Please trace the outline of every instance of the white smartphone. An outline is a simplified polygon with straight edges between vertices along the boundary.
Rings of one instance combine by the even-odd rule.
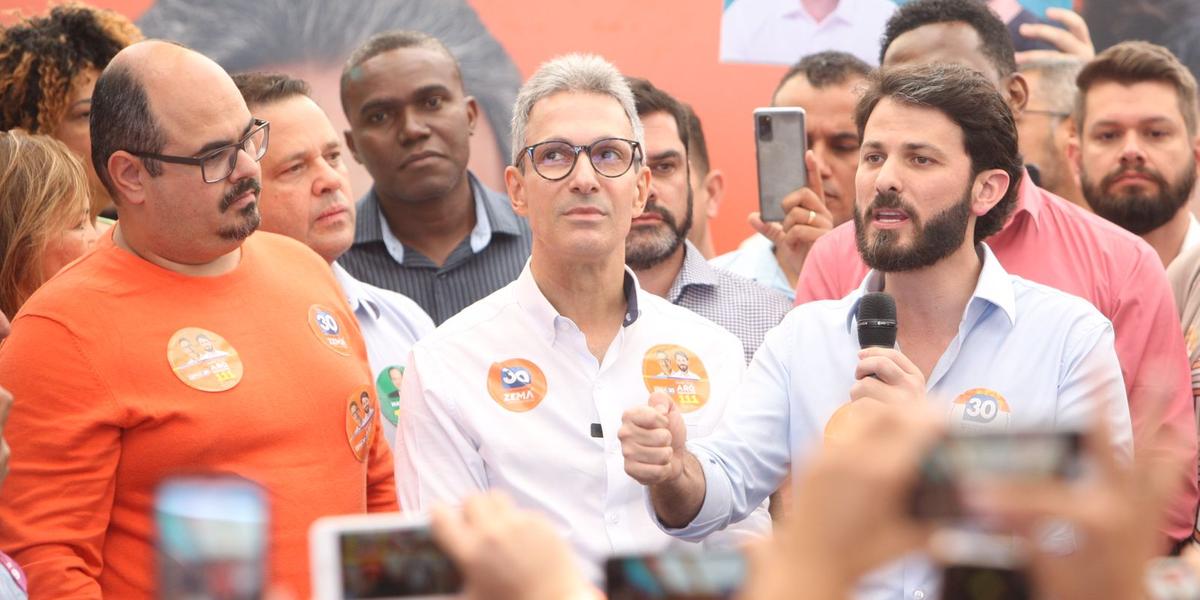
[[[806,139],[805,110],[799,107],[767,107],[754,110],[757,170],[758,178],[760,214],[763,222],[782,222],[785,217],[782,206],[782,199],[788,194],[807,185],[808,175],[805,161]]]
[[[315,600],[342,600],[433,599],[454,597],[461,589],[461,578],[452,560],[433,542],[427,518],[399,513],[378,513],[366,515],[351,515],[320,518],[311,526],[309,537],[312,586]]]

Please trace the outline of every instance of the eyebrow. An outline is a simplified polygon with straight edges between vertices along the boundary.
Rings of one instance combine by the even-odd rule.
[[[227,140],[211,141],[200,148],[193,156],[200,156],[210,151],[235,144],[238,140]],[[254,117],[252,116],[247,124],[242,131],[241,135],[244,136],[250,130],[254,123]]]
[[[941,149],[929,143],[921,142],[907,142],[901,145],[901,150],[907,152],[925,151],[941,155],[945,154]],[[883,149],[883,143],[873,140],[862,142],[862,149]]]
[[[1166,116],[1158,115],[1144,118],[1136,119],[1136,126],[1155,125],[1159,125],[1164,124],[1173,126],[1177,125],[1173,120]],[[1089,130],[1100,127],[1119,126],[1124,125],[1120,121],[1112,119],[1103,119],[1092,124]]]
[[[389,108],[406,103],[405,99],[400,98],[393,96],[386,97],[368,100],[360,107],[358,112],[360,116],[379,108]],[[410,97],[417,99],[435,93],[443,93],[448,95],[452,92],[447,86],[440,84],[431,84],[421,87],[413,91]]]
[[[667,150],[655,154],[649,155],[647,160],[652,161],[656,161],[674,158],[683,159],[683,154],[676,150]]]

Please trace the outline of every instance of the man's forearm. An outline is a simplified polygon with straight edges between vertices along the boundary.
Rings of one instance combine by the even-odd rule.
[[[651,502],[658,518],[662,524],[669,528],[675,529],[685,527],[693,521],[700,511],[706,495],[706,483],[703,470],[698,460],[692,453],[684,451],[683,466],[680,476],[671,481],[649,486]]]

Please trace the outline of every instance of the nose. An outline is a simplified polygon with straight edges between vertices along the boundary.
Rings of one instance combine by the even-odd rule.
[[[338,169],[326,159],[319,159],[318,173],[313,183],[313,195],[320,196],[341,190],[344,186],[344,178]]]
[[[1137,131],[1131,129],[1126,131],[1123,140],[1120,159],[1122,164],[1126,166],[1135,165],[1139,166],[1145,163],[1145,154],[1139,143]]]
[[[596,171],[589,158],[582,151],[576,158],[576,162],[568,178],[569,182],[569,189],[574,193],[584,195],[596,193],[599,189],[598,173]]]
[[[832,171],[829,166],[830,162],[829,149],[828,145],[822,142],[815,142],[812,146],[818,167],[818,175],[824,180],[832,179]]]
[[[431,132],[423,117],[419,112],[412,108],[408,108],[403,113],[403,122],[400,127],[399,136],[402,143],[406,143],[423,139],[429,136]]]
[[[249,177],[254,178],[258,178],[262,172],[258,161],[242,147],[237,152],[234,167],[228,178],[229,183],[235,183]]]
[[[894,192],[900,192],[902,188],[898,170],[898,165],[899,159],[889,157],[876,169],[874,188],[877,193],[889,191]]]

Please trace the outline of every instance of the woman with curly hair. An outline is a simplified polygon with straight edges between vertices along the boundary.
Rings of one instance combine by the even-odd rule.
[[[0,133],[0,312],[14,316],[26,299],[40,286],[63,267],[91,250],[98,238],[91,215],[86,174],[81,162],[64,144],[48,136],[28,134],[16,130]]]
[[[111,199],[95,174],[91,161],[89,118],[92,89],[99,74],[117,52],[142,38],[142,34],[129,20],[115,12],[72,3],[53,8],[48,15],[26,19],[6,28],[0,28],[0,130],[7,131],[19,128],[33,134],[46,134],[60,140],[77,155],[86,168],[92,201],[92,216],[111,206]]]

